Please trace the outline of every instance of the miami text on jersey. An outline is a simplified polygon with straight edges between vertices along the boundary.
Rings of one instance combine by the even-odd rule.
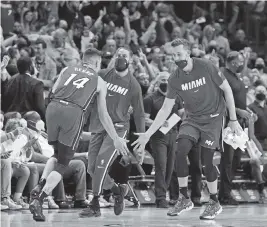
[[[120,86],[109,83],[107,83],[107,86],[108,90],[121,94],[125,96],[127,93],[128,91],[129,90]]]
[[[183,91],[189,90],[205,85],[206,83],[205,77],[203,77],[197,80],[182,84],[181,86]]]

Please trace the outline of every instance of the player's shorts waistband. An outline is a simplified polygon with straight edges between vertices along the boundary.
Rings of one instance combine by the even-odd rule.
[[[54,98],[50,101],[54,101],[65,105],[69,105],[73,106],[78,107],[83,110],[83,108],[77,104],[76,104],[72,102],[67,101],[59,99]]]

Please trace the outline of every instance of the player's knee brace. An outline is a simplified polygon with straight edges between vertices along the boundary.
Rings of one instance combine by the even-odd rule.
[[[70,161],[71,161],[71,159],[65,156],[66,157],[61,157],[58,161],[55,166],[55,171],[56,171],[62,175],[62,177],[65,172],[68,166]]]
[[[203,169],[204,175],[205,175],[208,182],[213,182],[217,179],[218,175],[218,173],[216,167],[212,164],[204,166],[203,165]]]
[[[63,176],[66,170],[68,165],[65,165],[60,163],[56,163],[54,171],[55,171],[62,175]]]
[[[188,139],[183,138],[179,138],[177,142],[177,147],[176,160],[176,164],[177,176],[181,178],[183,177],[187,177],[189,175],[189,171],[187,162],[187,158],[188,154],[191,149],[193,145],[193,141],[191,141]]]

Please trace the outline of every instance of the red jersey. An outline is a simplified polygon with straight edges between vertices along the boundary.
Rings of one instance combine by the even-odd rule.
[[[96,72],[84,66],[80,66],[76,67],[68,67],[62,70],[59,81],[58,85],[51,99],[56,99],[65,101],[74,104],[78,106],[84,110],[87,110],[92,100],[95,96],[97,89],[97,84],[98,78]]]

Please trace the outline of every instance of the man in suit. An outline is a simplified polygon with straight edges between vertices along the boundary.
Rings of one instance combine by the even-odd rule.
[[[44,86],[42,82],[32,77],[30,73],[32,70],[32,63],[31,58],[27,57],[21,57],[17,62],[17,66],[19,73],[10,79],[7,84],[5,90],[3,99],[3,103],[2,107],[4,112],[8,112],[15,111],[23,114],[29,111],[35,111],[39,113],[42,119],[45,120],[45,113],[44,90]]]

